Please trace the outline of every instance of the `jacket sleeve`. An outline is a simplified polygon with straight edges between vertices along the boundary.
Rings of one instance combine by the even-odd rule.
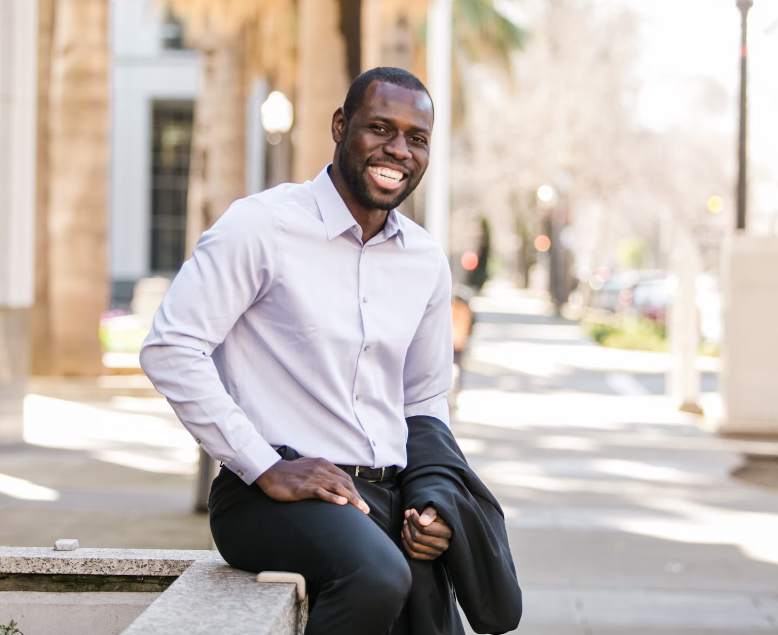
[[[431,504],[453,530],[449,548],[435,563],[444,566],[456,593],[456,597],[475,633],[506,633],[518,627],[522,612],[522,597],[511,554],[503,514],[497,501],[468,465],[449,429],[431,417],[412,417],[407,420],[409,430],[408,447],[408,465],[399,475],[405,507],[419,509]],[[412,586],[409,602],[424,605],[433,596],[426,590]],[[416,612],[417,619],[422,621],[426,612]],[[445,610],[445,601],[436,610]]]

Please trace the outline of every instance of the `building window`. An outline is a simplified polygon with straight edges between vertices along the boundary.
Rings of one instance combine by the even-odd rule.
[[[184,261],[185,247],[189,164],[193,121],[193,101],[155,101],[153,105],[153,119],[151,177],[151,269],[153,273],[175,274]]]

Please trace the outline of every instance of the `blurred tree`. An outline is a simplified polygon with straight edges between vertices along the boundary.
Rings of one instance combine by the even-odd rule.
[[[643,268],[646,257],[647,244],[641,237],[631,237],[621,241],[619,245],[618,254],[619,264],[624,267],[637,270]]]
[[[42,374],[87,376],[100,374],[103,369],[98,333],[99,323],[108,295],[107,225],[109,52],[108,39],[108,0],[40,0],[39,5],[37,220],[36,225],[36,305],[33,312],[32,360],[34,373]]]
[[[733,178],[734,164],[730,150],[733,138],[708,125],[705,111],[690,127],[659,132],[639,127],[635,105],[639,88],[635,68],[638,58],[637,16],[624,6],[590,0],[543,0],[522,12],[532,33],[521,54],[512,56],[510,83],[492,68],[477,63],[465,66],[466,118],[454,157],[454,242],[461,242],[473,218],[483,210],[492,223],[496,261],[509,263],[511,275],[519,268],[511,266],[511,255],[517,252],[516,225],[538,230],[533,221],[544,211],[522,201],[535,201],[538,187],[545,184],[557,188],[559,172],[570,173],[569,207],[573,231],[566,233],[576,257],[576,272],[581,278],[581,295],[586,301],[589,277],[597,266],[615,264],[620,240],[636,235],[647,238],[643,265],[665,268],[676,231],[691,234],[704,225],[732,223],[724,213],[716,216],[706,212],[706,199]]]
[[[455,156],[455,200],[467,200],[469,204],[455,211],[456,216],[472,214],[474,208],[486,209],[494,231],[494,251],[499,260],[508,264],[511,274],[518,270],[516,225],[536,230],[535,216],[542,211],[535,205],[517,205],[517,201],[534,200],[537,189],[544,184],[556,187],[559,173],[570,174],[571,202],[590,197],[612,201],[626,178],[632,133],[629,107],[631,63],[634,58],[634,25],[631,13],[614,7],[611,11],[598,10],[590,0],[546,0],[526,15],[533,32],[520,55],[511,56],[510,82],[485,64],[469,64],[465,69],[467,112],[460,143],[463,150]]]
[[[473,64],[485,65],[497,71],[510,69],[511,54],[524,46],[527,38],[527,33],[495,8],[493,0],[454,0],[452,6],[453,19],[452,34],[452,106],[453,124],[456,129],[462,125],[467,105],[465,83],[466,68]],[[504,77],[509,80],[510,74]]]

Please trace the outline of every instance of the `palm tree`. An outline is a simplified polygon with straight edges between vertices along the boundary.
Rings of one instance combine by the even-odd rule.
[[[99,322],[108,294],[107,215],[109,66],[108,27],[108,0],[40,0],[39,5],[39,35],[38,192],[36,298],[38,302],[33,317],[33,349],[34,371],[58,375],[99,375],[103,370],[102,355],[98,339]]]

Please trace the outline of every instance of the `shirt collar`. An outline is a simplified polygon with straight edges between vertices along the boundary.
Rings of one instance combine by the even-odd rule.
[[[328,172],[331,163],[322,170],[312,182],[311,187],[327,233],[328,239],[331,240],[356,226],[356,221],[333,184]],[[388,212],[386,223],[383,230],[385,241],[397,234],[403,247],[406,246],[402,224],[402,217],[394,208]]]

